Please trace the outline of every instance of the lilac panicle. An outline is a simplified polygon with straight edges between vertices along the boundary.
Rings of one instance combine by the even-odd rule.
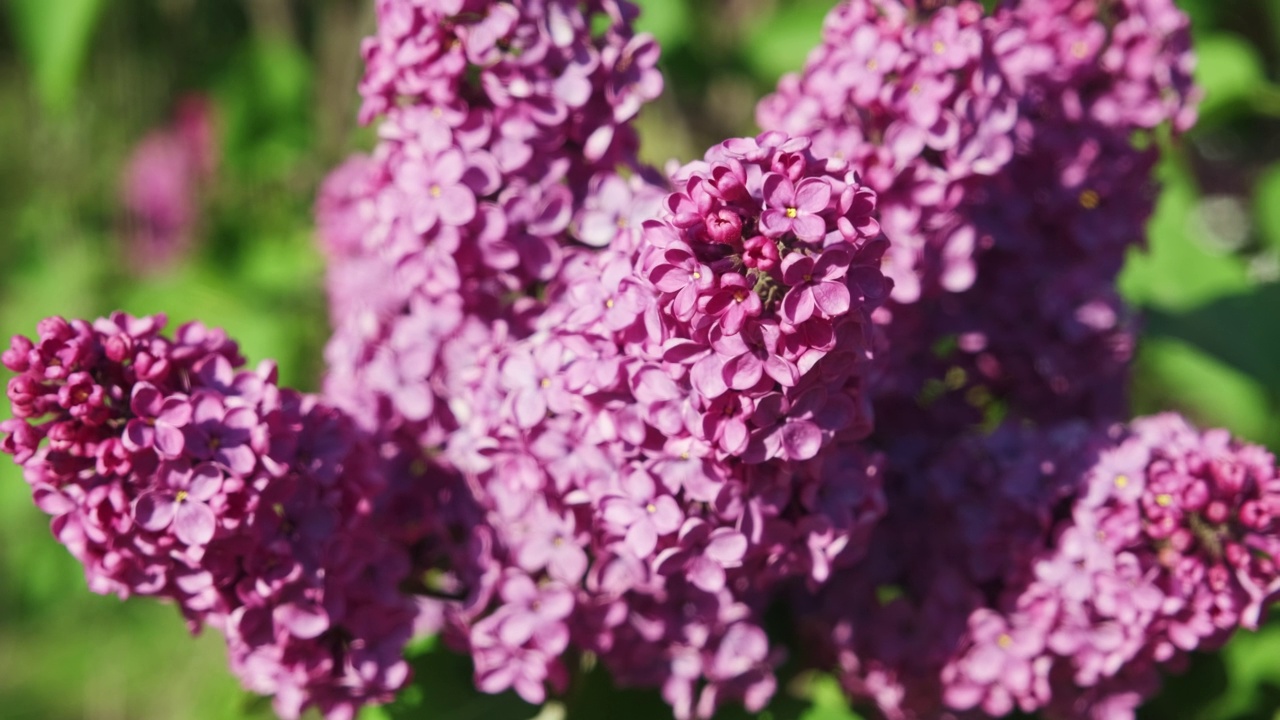
[[[965,373],[945,402],[958,407],[929,409],[970,418],[993,397],[1033,420],[1055,421],[1081,415],[1122,417],[1126,369],[1134,348],[1134,326],[1113,287],[1127,249],[1140,244],[1155,199],[1150,177],[1158,146],[1149,140],[1141,149],[1132,140],[1166,123],[1181,132],[1193,123],[1199,91],[1192,86],[1188,20],[1169,0],[1125,0],[1101,5],[1090,0],[1037,0],[1003,3],[988,16],[975,1],[922,4],[893,0],[846,0],[827,16],[823,39],[800,74],[788,75],[757,110],[761,127],[812,137],[816,153],[844,158],[878,194],[881,224],[891,242],[884,271],[894,280],[893,300],[881,315],[889,336],[881,396],[908,404],[951,371]]]
[[[415,606],[398,588],[410,569],[409,560],[375,515],[376,501],[386,484],[379,455],[371,442],[340,412],[278,385],[272,363],[246,371],[235,344],[221,332],[190,323],[165,337],[163,316],[137,318],[118,313],[92,323],[51,318],[41,322],[35,340],[15,336],[2,362],[15,373],[8,392],[14,416],[0,427],[0,448],[20,463],[37,505],[52,517],[53,534],[84,566],[89,587],[95,592],[160,597],[176,603],[193,631],[211,625],[226,634],[232,669],[251,690],[275,696],[276,711],[290,719],[315,706],[329,719],[351,718],[362,704],[388,701],[409,677],[401,652],[411,633]]]
[[[1280,499],[1276,459],[1263,448],[1238,441],[1222,430],[1199,431],[1178,415],[1164,413],[1100,431],[1076,424],[1041,430],[1007,427],[986,438],[964,438],[918,466],[911,477],[891,477],[890,512],[870,542],[868,560],[833,579],[818,595],[820,611],[805,623],[852,693],[873,700],[889,718],[924,718],[975,712],[998,718],[1016,710],[1066,718],[1127,718],[1159,688],[1159,669],[1178,670],[1192,651],[1217,650],[1238,628],[1257,629],[1267,606],[1280,594],[1280,576],[1274,559],[1280,547],[1280,528],[1273,516]],[[920,519],[927,518],[931,532],[920,535]]]

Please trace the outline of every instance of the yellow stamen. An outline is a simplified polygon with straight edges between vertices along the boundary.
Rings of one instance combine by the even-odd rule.
[[[1115,486],[1120,489],[1123,489],[1127,487],[1130,481],[1126,475],[1121,474],[1115,477],[1114,482]]]
[[[939,55],[944,53],[946,49],[946,45],[940,40],[935,40],[932,47],[934,53]]]
[[[701,278],[701,273],[696,271],[692,273],[692,278],[696,280]]]
[[[606,300],[604,304],[606,308],[610,308],[614,307],[614,300],[611,298]]]
[[[430,195],[434,198],[438,198],[442,195],[442,190],[439,185],[432,185],[429,189]]]
[[[646,510],[651,514],[656,513],[657,509],[655,503],[648,503],[646,506]]]
[[[189,495],[188,491],[183,490],[178,492],[176,495],[176,502],[182,503]]]
[[[543,378],[540,382],[541,387],[545,389],[550,387],[552,383],[549,378]]]
[[[790,207],[786,209],[786,216],[789,218],[796,218],[798,214],[797,208]]]
[[[997,639],[997,644],[1003,649],[1009,648],[1013,642],[1011,636],[1006,633],[1001,633]]]
[[[1157,504],[1162,507],[1169,507],[1172,503],[1172,496],[1166,493],[1162,493],[1156,496],[1155,500]]]
[[[1079,200],[1080,205],[1087,210],[1091,210],[1097,208],[1100,203],[1100,196],[1094,189],[1086,189],[1080,193]]]

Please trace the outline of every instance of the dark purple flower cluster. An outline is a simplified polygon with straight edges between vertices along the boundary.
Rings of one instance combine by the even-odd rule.
[[[994,395],[1014,412],[1040,421],[1083,415],[1121,417],[1125,371],[1133,349],[1132,324],[1113,287],[1127,249],[1140,243],[1153,200],[1150,173],[1157,152],[1151,139],[1140,149],[1133,138],[1170,121],[1177,131],[1191,126],[1195,116],[1187,21],[1170,0],[1027,0],[1003,3],[988,16],[977,2],[919,3],[900,0],[849,0],[828,16],[822,45],[814,51],[803,74],[784,77],[777,93],[761,103],[758,113],[762,126],[813,136],[816,152],[847,158],[880,195],[881,221],[892,244],[885,272],[895,280],[893,303],[887,310],[890,360],[882,391],[911,400],[954,367],[965,373],[952,396],[959,412]],[[930,346],[945,339],[945,350]]]
[[[21,464],[37,505],[51,515],[54,534],[84,566],[89,587],[96,592],[160,597],[176,603],[194,632],[209,624],[226,634],[232,668],[249,688],[274,696],[279,714],[295,718],[308,706],[318,707],[330,718],[351,718],[362,704],[388,700],[407,680],[409,670],[400,656],[411,632],[416,608],[399,590],[411,564],[374,517],[374,502],[385,486],[379,455],[346,417],[312,398],[278,388],[273,364],[246,371],[236,346],[223,333],[195,324],[183,325],[172,339],[161,335],[164,317],[135,318],[119,313],[91,324],[54,318],[41,322],[35,342],[18,336],[3,356],[4,365],[17,374],[7,386],[15,417],[0,425],[0,448]]]
[[[1132,718],[1134,709],[1159,687],[1158,667],[1178,667],[1192,650],[1215,650],[1239,627],[1256,628],[1262,611],[1280,592],[1280,576],[1274,560],[1280,539],[1274,513],[1280,505],[1280,481],[1274,457],[1262,448],[1233,440],[1225,431],[1199,432],[1173,414],[1138,419],[1128,426],[1095,433],[1078,424],[1043,430],[1004,428],[989,437],[963,438],[903,478],[890,474],[890,514],[878,530],[862,572],[837,577],[820,595],[806,630],[842,670],[849,690],[874,700],[889,718],[967,717],[970,709],[996,718],[1017,709],[1057,718]],[[922,516],[929,518],[930,533],[918,532]]]

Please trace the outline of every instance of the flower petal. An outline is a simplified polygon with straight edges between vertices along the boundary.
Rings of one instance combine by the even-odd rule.
[[[172,495],[153,492],[146,492],[135,501],[133,509],[134,520],[142,527],[148,530],[156,532],[163,531],[172,523],[177,509]]]
[[[207,544],[213,537],[216,529],[216,519],[214,513],[204,502],[188,499],[178,503],[173,525],[175,534],[179,540],[188,545],[198,546]]]

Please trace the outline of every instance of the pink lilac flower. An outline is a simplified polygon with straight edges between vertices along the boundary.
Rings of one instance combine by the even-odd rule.
[[[125,213],[126,253],[132,266],[153,272],[169,267],[190,249],[199,216],[200,188],[211,180],[216,169],[217,150],[211,101],[201,96],[193,95],[179,101],[172,124],[149,133],[134,149],[121,174],[121,201]]]
[[[236,347],[223,333],[192,324],[180,328],[173,339],[162,334],[164,317],[135,318],[119,313],[92,323],[54,318],[40,322],[37,342],[15,337],[4,357],[5,366],[21,375],[9,388],[16,419],[5,422],[0,447],[20,462],[37,504],[52,516],[52,532],[84,566],[89,589],[101,593],[151,595],[175,602],[194,633],[206,624],[226,633],[232,669],[250,689],[274,696],[279,714],[294,718],[312,706],[330,718],[350,718],[362,704],[388,701],[409,677],[400,653],[410,637],[415,604],[398,590],[411,568],[405,550],[384,533],[392,529],[373,514],[374,500],[386,484],[376,439],[358,433],[349,419],[311,398],[278,388],[271,363],[247,372]],[[83,412],[86,401],[107,398],[100,412]]]
[[[874,701],[890,717],[923,718],[978,709],[990,716],[1045,710],[1052,717],[1133,718],[1136,707],[1158,690],[1157,668],[1176,669],[1192,651],[1217,649],[1239,628],[1257,628],[1265,608],[1280,592],[1280,576],[1272,560],[1280,534],[1265,507],[1274,507],[1277,469],[1273,455],[1218,430],[1200,432],[1179,416],[1167,413],[1097,430],[1078,423],[1041,429],[1004,427],[989,437],[962,437],[943,454],[920,453],[921,443],[909,442],[893,453],[904,469],[913,446],[918,470],[892,480],[889,514],[869,544],[867,561],[835,576],[817,595],[820,609],[808,624],[836,659],[850,692]],[[930,533],[918,533],[921,517],[929,518]],[[891,587],[898,595],[887,601],[881,593]]]
[[[966,373],[946,412],[974,418],[962,397],[970,391],[1001,401],[1011,412],[1047,422],[1090,413],[1117,419],[1123,414],[1124,375],[1134,344],[1132,324],[1112,288],[1126,250],[1140,242],[1155,199],[1150,184],[1156,144],[1139,149],[1131,139],[1168,122],[1181,131],[1190,126],[1198,93],[1191,84],[1188,20],[1168,1],[1129,0],[1100,6],[1085,0],[1043,0],[1000,4],[991,15],[969,0],[924,9],[903,0],[849,0],[828,14],[822,44],[812,52],[803,73],[786,76],[756,111],[762,128],[811,137],[816,153],[845,158],[877,194],[881,222],[891,242],[884,271],[895,281],[892,301],[880,317],[889,336],[882,398],[907,405],[954,367]],[[941,361],[930,352],[934,342],[967,338]]]

